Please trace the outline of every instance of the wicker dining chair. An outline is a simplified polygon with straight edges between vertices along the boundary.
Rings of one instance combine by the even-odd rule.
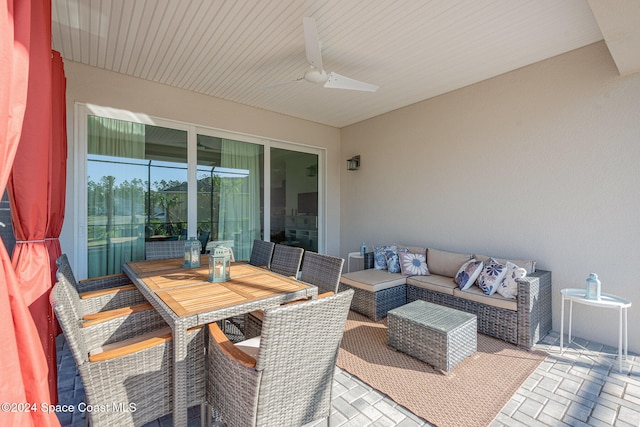
[[[342,272],[344,263],[344,259],[342,258],[315,252],[306,251],[303,260],[299,280],[317,286],[319,294],[328,293],[337,293],[340,279]]]
[[[58,268],[58,274],[64,276],[67,281],[75,288],[81,301],[82,309],[84,314],[100,312],[107,310],[111,310],[136,305],[147,301],[127,276],[121,273],[78,281],[76,279],[66,254],[63,254],[55,261]]]
[[[276,244],[274,248],[272,260],[271,261],[270,270],[274,272],[285,276],[289,276],[297,278],[304,251],[304,248],[289,246],[281,244]]]
[[[319,297],[328,296],[337,292],[345,259],[309,251],[305,251],[300,274],[300,280],[318,287],[318,291]],[[263,310],[255,310],[245,315],[244,320],[244,334],[245,338],[252,338],[259,335],[262,327],[263,317]]]
[[[269,426],[300,426],[317,419],[330,417],[333,380],[337,357],[352,297],[354,290],[348,290],[329,297],[296,304],[279,306],[265,310],[263,333],[260,337],[233,345],[215,324],[209,324],[207,400],[217,412],[228,427]]]
[[[92,426],[139,426],[170,413],[173,408],[172,401],[173,385],[171,381],[173,368],[173,354],[171,330],[155,310],[124,312],[120,310],[120,315],[98,320],[85,321],[79,317],[82,309],[77,303],[76,289],[61,274],[50,295],[50,301],[74,359],[83,384],[87,407],[104,410],[86,411],[86,422]],[[205,404],[206,390],[204,339],[205,328],[196,328],[188,334],[188,353],[187,362],[189,406]]]
[[[272,256],[274,252],[275,243],[257,239],[253,241],[252,251],[248,263],[255,266],[262,267],[269,267],[271,263]]]

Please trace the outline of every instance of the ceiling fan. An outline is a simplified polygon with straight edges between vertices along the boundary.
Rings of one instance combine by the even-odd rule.
[[[334,72],[327,73],[323,68],[321,50],[316,24],[314,19],[310,17],[303,17],[303,24],[306,55],[309,68],[303,76],[291,82],[280,83],[270,86],[272,87],[303,80],[317,84],[322,84],[325,88],[342,89],[361,91],[374,92],[378,90],[379,86],[363,82],[343,76]]]

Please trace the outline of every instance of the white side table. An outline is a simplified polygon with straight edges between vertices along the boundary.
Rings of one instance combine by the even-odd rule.
[[[348,260],[347,272],[351,272],[350,264],[352,258],[357,259],[364,259],[364,256],[359,253],[361,252],[352,252],[348,254]]]
[[[562,354],[564,349],[563,344],[564,312],[565,300],[569,300],[569,314],[568,337],[568,344],[572,341],[571,333],[572,325],[572,310],[574,301],[575,303],[605,308],[619,309],[618,353],[619,365],[619,371],[622,371],[622,349],[624,346],[624,356],[627,360],[628,342],[628,337],[627,312],[632,303],[627,299],[611,294],[602,293],[600,300],[586,299],[586,289],[567,288],[561,290],[562,297],[561,314],[560,349]]]

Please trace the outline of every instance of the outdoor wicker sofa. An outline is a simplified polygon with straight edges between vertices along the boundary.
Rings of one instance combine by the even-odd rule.
[[[453,280],[463,263],[473,258],[486,261],[487,256],[449,252],[432,248],[404,247],[398,244],[398,248],[404,248],[413,253],[425,253],[430,275],[405,276],[399,273],[390,273],[386,270],[377,270],[373,268],[373,253],[365,254],[365,270],[342,274],[340,281],[340,290],[354,289],[355,293],[352,302],[351,309],[375,320],[385,317],[388,311],[417,300],[423,300],[471,313],[477,316],[478,332],[498,338],[525,348],[530,348],[551,330],[551,271],[535,269],[535,262],[528,260],[509,260],[515,264],[528,270],[526,277],[517,280],[517,297],[513,299],[505,298],[497,294],[486,295],[476,285],[463,292]]]

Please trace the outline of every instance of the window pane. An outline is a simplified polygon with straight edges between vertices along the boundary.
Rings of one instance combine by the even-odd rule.
[[[198,157],[197,178],[198,184],[198,229],[201,234],[209,233],[209,239],[232,248],[236,259],[249,259],[253,240],[263,238],[263,168],[264,150],[262,145],[201,135],[197,135]]]
[[[312,154],[276,148],[271,148],[271,241],[304,248],[305,250],[318,251],[318,158],[317,154]]]
[[[12,256],[13,250],[15,243],[15,239],[13,231],[12,224],[10,206],[8,194],[6,189],[0,200],[0,237],[2,240],[9,255]]]
[[[119,273],[124,262],[140,260],[145,258],[145,240],[179,239],[186,230],[187,213],[186,186],[187,179],[186,158],[187,134],[183,131],[111,119],[88,116],[87,194],[88,208],[88,277],[95,277],[108,274]]]

